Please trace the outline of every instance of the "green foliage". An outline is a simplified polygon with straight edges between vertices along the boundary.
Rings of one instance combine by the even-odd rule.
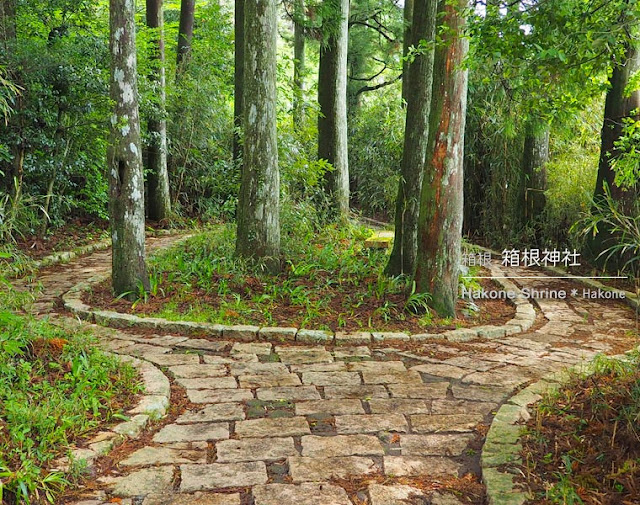
[[[615,183],[617,185],[632,190],[636,184],[640,183],[640,122],[633,118],[623,118],[623,127],[621,136],[614,143],[615,149],[620,153],[612,161],[612,168],[616,172]]]
[[[503,9],[489,6],[485,15],[477,13],[470,22],[472,41],[470,60],[475,68],[487,68],[515,101],[524,105],[525,114],[548,119],[563,118],[581,108],[584,100],[588,100],[602,92],[607,84],[606,73],[610,62],[621,55],[627,42],[632,39],[640,12],[637,3],[617,0],[596,5],[580,0],[562,0],[553,2],[514,3]]]
[[[34,233],[40,218],[39,214],[43,209],[38,203],[35,197],[27,196],[20,194],[14,196],[0,193],[0,242],[11,243],[28,233]]]
[[[108,46],[105,27],[109,25],[98,21],[108,13],[99,6],[89,2],[40,2],[32,0],[19,4],[17,17],[18,43],[0,49],[0,61],[10,70],[9,77],[19,89],[19,94],[13,103],[13,112],[7,123],[0,126],[0,135],[9,161],[14,161],[20,150],[24,150],[24,177],[21,188],[23,194],[41,204],[51,182],[53,188],[48,214],[41,212],[35,219],[40,223],[21,229],[21,233],[31,233],[39,228],[43,220],[51,220],[54,225],[63,224],[66,218],[76,212],[102,217],[106,214],[106,189],[104,173],[108,112]],[[13,182],[10,175],[5,179],[7,187],[0,189],[8,192]],[[8,172],[8,162],[2,169]]]
[[[582,243],[568,230],[590,209],[593,191],[595,187],[600,148],[600,138],[602,99],[598,97],[585,105],[583,110],[573,115],[568,122],[553,129],[551,140],[551,159],[546,166],[548,181],[548,189],[545,194],[546,200],[545,212],[541,219],[543,234],[547,241],[547,245],[558,245],[570,247],[579,247]]]
[[[25,297],[5,285],[0,290],[0,360],[0,496],[18,503],[29,503],[32,499],[54,503],[58,492],[68,485],[68,480],[62,473],[48,470],[49,465],[55,458],[65,455],[71,441],[87,434],[101,423],[115,418],[118,413],[112,405],[114,400],[140,391],[133,368],[97,350],[95,339],[85,332],[71,332],[46,322],[14,314],[25,302]]]
[[[603,199],[593,203],[592,212],[585,214],[583,219],[574,225],[574,230],[581,236],[595,236],[601,232],[613,237],[605,242],[605,248],[598,257],[604,259],[605,265],[611,260],[623,272],[629,272],[635,279],[640,279],[637,274],[640,270],[640,202],[635,202],[635,207],[631,209],[622,209],[620,202],[613,199],[608,188],[605,188],[605,194]]]
[[[369,97],[351,118],[350,125],[350,139],[349,162],[353,205],[360,209],[365,215],[391,220],[394,214],[402,155],[404,127],[404,111],[396,95],[398,89],[387,89],[378,95]]]
[[[175,203],[175,211],[186,216],[197,216],[205,220],[217,217],[232,217],[235,213],[240,173],[231,161],[231,147],[233,132],[233,15],[225,8],[212,1],[196,8],[196,26],[189,63],[178,78],[175,72],[175,52],[179,6],[166,12],[166,16],[173,21],[166,24],[168,89],[167,98],[169,153],[169,168],[172,199]],[[153,97],[147,83],[143,83],[147,90],[143,110],[150,110],[153,105]],[[140,58],[145,62],[146,54]]]
[[[360,306],[372,307],[371,313],[383,323],[402,321],[410,314],[427,312],[428,295],[413,293],[405,294],[408,289],[406,278],[389,278],[384,274],[387,252],[382,250],[363,249],[363,242],[371,234],[370,230],[352,225],[339,228],[334,225],[318,228],[319,218],[306,206],[286,203],[283,214],[283,271],[277,275],[268,274],[261,264],[243,260],[234,256],[234,232],[231,226],[221,226],[214,231],[192,238],[184,244],[160,254],[151,263],[152,275],[162,279],[162,288],[173,301],[159,313],[164,317],[180,317],[226,324],[238,322],[275,325],[274,312],[284,306],[293,311],[288,323],[312,328],[343,327],[347,319],[358,322],[363,328],[373,327],[380,322],[357,319],[356,312]]]

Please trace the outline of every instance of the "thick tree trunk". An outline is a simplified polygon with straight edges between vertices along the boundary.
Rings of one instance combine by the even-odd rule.
[[[0,0],[0,41],[2,41],[6,50],[7,43],[16,39],[16,0]]]
[[[146,271],[145,254],[144,184],[143,179],[138,102],[135,21],[135,2],[131,0],[110,0],[110,44],[111,62],[110,97],[114,104],[113,114],[111,120],[110,143],[108,150],[108,160],[110,191],[109,207],[111,226],[113,255],[112,260],[112,279],[114,292],[117,296],[127,292],[136,292],[140,282],[148,290],[149,282]]]
[[[306,42],[304,28],[304,23],[305,9],[304,0],[295,0],[294,9],[294,81],[293,116],[294,127],[299,129],[304,122],[305,110],[305,95],[304,97],[305,88],[304,77],[306,72],[305,65],[305,48]]]
[[[458,290],[458,278],[461,253],[463,206],[463,165],[467,91],[467,70],[462,66],[468,50],[468,40],[462,36],[464,25],[463,11],[466,7],[466,0],[438,0],[438,17],[443,25],[443,43],[437,46],[434,57],[433,88],[429,127],[429,140],[426,157],[424,181],[422,186],[418,232],[418,253],[415,277],[417,291],[431,293],[431,305],[441,316],[454,316]]]
[[[625,60],[614,65],[609,88],[606,96],[603,125],[601,132],[601,150],[596,185],[594,193],[594,201],[597,206],[605,200],[607,188],[612,198],[619,203],[623,212],[631,210],[634,202],[638,195],[636,191],[618,186],[615,182],[615,172],[612,164],[622,153],[615,147],[615,143],[621,136],[623,131],[624,119],[629,117],[640,108],[640,91],[635,90],[629,95],[625,92],[631,78],[640,70],[640,52],[636,46],[628,45]],[[606,227],[600,227],[598,234],[589,238],[588,245],[591,254],[600,266],[605,266],[605,251],[615,243],[616,239]],[[612,256],[606,263],[607,268],[613,271],[623,265],[624,261],[616,262]]]
[[[188,59],[191,48],[194,27],[195,5],[195,0],[182,0],[181,5],[178,36],[177,57],[177,71],[178,75],[183,71]]]
[[[320,110],[318,121],[318,157],[328,161],[335,169],[326,173],[326,188],[329,195],[330,210],[333,218],[347,218],[349,211],[349,180],[347,130],[347,108],[346,104],[349,0],[327,0],[332,6],[335,18],[329,21],[330,31],[327,44],[320,51],[320,57],[318,83],[318,99]]]
[[[608,186],[614,199],[624,203],[630,203],[635,196],[634,192],[620,187],[615,184],[615,172],[612,166],[616,158],[621,154],[615,147],[615,142],[621,137],[625,118],[630,117],[634,111],[640,108],[640,91],[634,90],[629,96],[625,92],[631,78],[640,68],[640,52],[637,47],[629,46],[626,52],[626,60],[622,63],[615,66],[612,73],[609,89],[606,96],[603,127],[601,133],[601,149],[597,180],[594,195],[596,201],[602,198],[605,192],[605,186]]]
[[[525,187],[523,196],[524,208],[524,216],[526,223],[529,223],[543,212],[546,204],[546,198],[544,192],[547,188],[546,164],[549,160],[549,138],[550,132],[547,124],[541,127],[531,124],[527,124],[524,142],[523,165],[523,171]]]
[[[404,29],[403,52],[403,56],[405,59],[403,60],[402,85],[402,95],[403,103],[407,103],[411,90],[409,82],[409,63],[406,58],[409,52],[410,47],[415,43],[415,41],[412,35],[412,28],[414,13],[414,8],[415,0],[405,0],[404,9],[403,8],[405,31]],[[435,20],[431,22],[435,23]]]
[[[407,96],[406,122],[401,174],[396,205],[394,246],[386,270],[389,275],[414,274],[417,251],[417,230],[420,207],[420,198],[429,133],[429,114],[431,105],[434,52],[430,51],[416,56],[415,60],[407,67],[404,74],[412,84],[411,92]],[[435,34],[435,20],[437,0],[415,0],[413,22],[413,38],[406,46],[417,44],[420,40],[433,41]]]
[[[151,139],[151,143],[148,149],[148,215],[151,220],[160,221],[168,218],[171,212],[169,185],[169,178],[167,164],[167,125],[165,117],[166,109],[166,87],[165,64],[164,29],[162,0],[146,0],[146,19],[148,27],[156,30],[152,42],[152,53],[150,57],[152,70],[150,77],[155,86],[157,102],[156,107],[148,121],[148,128]]]
[[[276,124],[276,67],[277,33],[276,0],[245,0],[244,95],[244,152],[241,185],[238,205],[236,253],[240,256],[262,260],[270,270],[279,270],[280,239],[279,212],[279,177]]]
[[[235,22],[234,29],[235,39],[234,44],[235,56],[234,79],[234,124],[233,145],[232,149],[234,161],[238,167],[242,156],[241,136],[243,117],[244,55],[244,8],[245,0],[235,0]]]
[[[24,174],[24,160],[26,151],[22,144],[21,144],[13,149],[13,161],[11,167],[11,194],[14,205],[18,205],[22,195],[22,190]]]

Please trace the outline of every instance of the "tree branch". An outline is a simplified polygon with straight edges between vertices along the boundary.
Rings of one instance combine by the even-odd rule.
[[[389,81],[386,81],[377,85],[373,86],[365,86],[361,88],[356,92],[355,96],[357,96],[362,93],[379,89],[393,84],[398,81],[402,79],[403,74],[399,74],[398,76],[393,79]]]
[[[360,78],[349,76],[349,79],[355,81],[370,81],[381,75],[388,67],[387,67],[386,63],[384,63],[384,67],[378,72],[374,75],[370,77],[362,78]]]
[[[388,41],[393,43],[397,42],[392,38],[388,35],[379,27],[372,25],[371,24],[364,21],[352,21],[348,24],[351,26],[355,25],[359,25],[367,27],[372,29],[376,31],[381,35]]]

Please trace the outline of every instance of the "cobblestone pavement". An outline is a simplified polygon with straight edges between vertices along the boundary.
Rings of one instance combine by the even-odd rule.
[[[174,381],[174,395],[182,390],[188,399],[168,423],[160,423],[144,442],[125,452],[107,474],[96,475],[97,484],[74,500],[74,505],[102,505],[118,497],[123,505],[429,505],[455,505],[462,503],[452,495],[430,490],[426,483],[477,471],[483,431],[476,426],[489,423],[498,406],[519,387],[601,352],[613,353],[633,347],[634,313],[623,305],[582,298],[582,288],[539,274],[540,278],[523,280],[523,287],[539,289],[579,289],[578,297],[565,300],[538,299],[539,319],[531,332],[495,340],[480,340],[459,344],[436,340],[420,343],[387,342],[371,345],[297,345],[293,343],[221,341],[173,335],[101,330],[103,346],[117,353],[138,356],[159,366]],[[45,310],[64,290],[110,266],[108,252],[97,253],[59,269],[45,271],[39,278],[44,292],[36,307]],[[161,238],[153,246],[164,246],[172,239]],[[522,275],[522,271],[508,270],[508,275]]]

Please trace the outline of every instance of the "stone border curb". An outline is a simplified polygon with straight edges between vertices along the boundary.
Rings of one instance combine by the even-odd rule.
[[[170,333],[179,333],[191,336],[204,333],[212,337],[250,342],[272,340],[313,344],[360,345],[386,341],[422,341],[432,339],[447,340],[451,342],[467,342],[477,338],[496,339],[527,331],[535,324],[536,313],[533,305],[511,281],[504,279],[495,279],[506,291],[515,292],[515,297],[510,301],[516,308],[516,315],[503,326],[485,325],[470,328],[461,328],[437,334],[425,333],[411,335],[403,332],[360,332],[350,333],[308,329],[273,327],[261,327],[249,325],[226,325],[185,321],[173,321],[161,318],[139,316],[111,311],[97,310],[82,302],[83,293],[91,290],[91,286],[109,279],[110,274],[101,274],[76,285],[62,296],[64,307],[80,319],[100,325],[118,329],[137,328]],[[492,274],[501,275],[501,271],[495,267],[491,269]]]
[[[522,463],[520,456],[522,449],[520,438],[523,427],[519,421],[528,421],[532,414],[532,406],[543,398],[543,394],[555,391],[568,382],[574,373],[578,373],[588,376],[596,372],[592,362],[583,362],[565,370],[546,375],[541,379],[525,388],[509,399],[500,407],[495,416],[485,439],[481,454],[482,479],[486,487],[488,505],[521,505],[533,497],[513,481],[513,476],[522,472],[514,466]],[[625,359],[626,355],[622,354],[609,357],[613,359]]]
[[[131,356],[102,351],[107,355],[116,357],[124,363],[128,363],[137,369],[143,381],[145,393],[134,407],[125,412],[131,418],[105,430],[100,431],[91,439],[86,442],[86,447],[69,449],[71,458],[65,456],[53,462],[53,470],[68,471],[71,464],[84,461],[88,469],[92,469],[95,461],[99,457],[105,455],[128,439],[138,439],[150,420],[159,419],[167,413],[170,403],[170,381],[159,368],[147,361]]]
[[[39,260],[34,260],[31,265],[35,271],[48,267],[66,263],[81,256],[108,249],[111,245],[111,239],[105,239],[85,245],[70,251],[62,251],[46,256]],[[11,263],[0,271],[2,275],[9,277],[20,275],[21,273],[20,269],[15,267]]]
[[[94,252],[105,250],[111,248],[111,238],[106,238],[69,251],[62,251],[46,256],[39,260],[34,260],[32,263],[33,270],[36,271],[48,267],[66,263],[76,258],[90,254]],[[10,264],[0,271],[0,275],[8,277],[16,276],[21,274],[21,270]],[[171,230],[160,229],[153,232],[153,237],[173,235]]]

